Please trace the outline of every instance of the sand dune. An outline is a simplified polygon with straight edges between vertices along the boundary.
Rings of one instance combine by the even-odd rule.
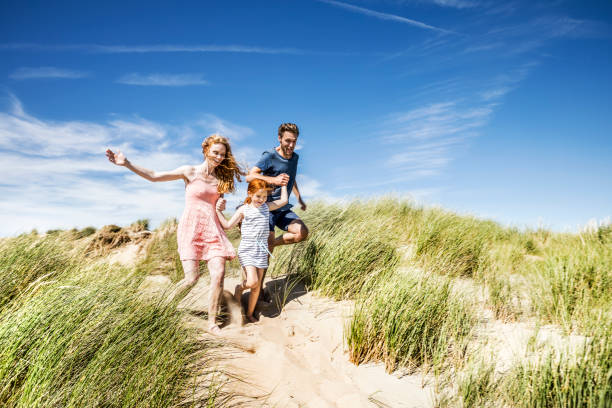
[[[236,402],[253,407],[389,407],[400,408],[433,406],[433,392],[420,375],[410,375],[400,376],[386,373],[383,364],[369,364],[357,366],[350,363],[343,336],[344,327],[351,315],[353,307],[352,302],[337,302],[306,292],[300,285],[293,287],[283,278],[270,281],[267,286],[275,295],[275,300],[270,305],[260,304],[261,315],[258,323],[242,325],[238,303],[233,301],[229,292],[238,282],[236,278],[226,278],[224,298],[229,305],[226,309],[228,316],[220,337],[223,344],[220,353],[223,357],[218,368],[227,373],[225,391],[238,396]],[[207,308],[208,286],[203,278],[180,304],[179,308],[187,311],[185,319],[187,324],[198,329],[203,337],[212,336],[206,332],[207,322],[203,315]],[[148,291],[163,289],[170,282],[157,277],[150,277],[145,285]]]

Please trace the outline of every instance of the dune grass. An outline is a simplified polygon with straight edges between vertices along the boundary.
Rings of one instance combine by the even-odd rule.
[[[168,219],[157,228],[156,233],[151,240],[147,243],[144,257],[140,259],[136,266],[136,272],[147,275],[158,274],[168,275],[173,282],[179,281],[183,276],[184,273],[178,252],[178,247],[176,235],[176,229],[178,224],[176,219]]]
[[[527,265],[525,273],[530,276],[533,288],[531,293],[533,310],[542,321],[558,324],[567,330],[578,329],[586,333],[599,324],[598,311],[612,308],[612,244],[600,242],[594,234],[579,237],[569,236],[553,241],[549,248],[544,249],[545,258],[541,261]]]
[[[385,199],[340,205],[314,204],[302,216],[311,231],[307,242],[275,249],[269,275],[290,275],[327,297],[355,300],[355,313],[345,332],[351,358],[355,363],[382,360],[388,369],[429,370],[452,379],[453,396],[450,405],[476,406],[608,407],[611,400],[612,276],[612,228],[604,227],[578,234],[561,234],[543,230],[521,231],[469,216],[462,216],[436,208],[423,208],[403,200]],[[45,237],[29,234],[0,242],[0,321],[0,406],[170,406],[186,404],[185,390],[193,376],[190,363],[195,360],[206,362],[212,346],[194,340],[194,335],[182,327],[175,309],[138,298],[137,286],[144,274],[164,273],[176,280],[183,276],[176,248],[176,221],[167,221],[148,244],[145,256],[132,271],[110,267],[78,255],[90,230],[69,235],[57,230]],[[541,324],[556,324],[568,334],[581,334],[587,339],[585,348],[576,352],[553,350],[536,359],[517,362],[509,372],[497,373],[490,362],[467,354],[483,306],[489,308],[497,319],[512,321],[531,319]],[[484,304],[454,283],[466,281],[485,290]],[[222,406],[222,401],[211,403],[217,394],[212,388],[193,405]],[[229,234],[236,245],[239,238],[234,230]]]
[[[195,375],[201,376],[213,354],[213,344],[200,340],[181,323],[181,316],[174,305],[165,305],[158,300],[142,298],[137,290],[143,276],[128,270],[87,259],[58,242],[58,234],[45,236],[27,235],[4,241],[0,251],[2,262],[1,277],[11,284],[2,286],[3,307],[0,313],[0,407],[169,407],[185,405],[194,406],[223,406],[223,401],[216,389],[198,393],[195,399],[188,393],[194,386]]]
[[[299,275],[311,289],[319,290],[324,294],[337,299],[350,299],[367,289],[375,286],[378,280],[383,278],[391,272],[397,264],[399,257],[393,240],[398,240],[391,232],[395,226],[387,205],[383,203],[373,210],[377,213],[373,215],[363,212],[371,209],[358,204],[345,209],[331,206],[327,207],[319,206],[314,208],[314,212],[318,212],[320,216],[314,220],[309,219],[309,227],[313,232],[307,241],[300,245],[283,247],[274,252],[274,261],[271,267],[272,275],[295,273]]]
[[[69,254],[69,242],[54,234],[42,240],[37,234],[23,234],[15,238],[3,241],[0,245],[0,278],[3,282],[0,286],[0,311],[21,294],[25,292],[38,281],[51,279],[58,275],[74,270],[78,264],[74,256]]]
[[[301,277],[310,288],[337,299],[353,299],[357,301],[356,311],[346,335],[352,360],[357,363],[382,359],[390,371],[398,367],[433,367],[437,370],[454,351],[460,353],[473,323],[470,306],[451,293],[448,278],[422,275],[411,277],[400,270],[405,249],[419,236],[417,230],[428,214],[408,203],[390,199],[370,202],[355,202],[345,207],[316,205],[304,217],[311,231],[309,239],[301,244],[277,249],[271,270],[273,274],[294,273]],[[429,250],[442,243],[433,241],[425,247]],[[407,229],[406,225],[413,225],[414,230]]]
[[[436,208],[421,208],[403,200],[384,199],[375,201],[334,205],[314,204],[302,216],[311,231],[307,242],[275,249],[271,275],[292,273],[302,278],[309,288],[336,299],[353,299],[356,303],[355,313],[346,331],[351,359],[357,363],[375,360],[384,361],[389,371],[398,368],[432,368],[437,375],[443,372],[460,374],[460,378],[453,380],[455,396],[463,406],[496,406],[502,397],[507,406],[606,406],[611,388],[609,366],[601,364],[602,359],[609,359],[609,345],[594,347],[612,338],[610,331],[602,335],[601,328],[612,321],[612,228],[603,227],[589,233],[571,234],[553,233],[544,229],[521,231],[515,228],[505,228],[493,222],[456,214]],[[450,288],[456,278],[468,279],[486,289],[485,305],[498,320],[509,321],[535,319],[541,324],[557,324],[568,333],[580,334],[595,339],[576,364],[570,364],[569,354],[563,359],[544,358],[536,365],[530,366],[521,361],[502,381],[494,373],[493,365],[476,359],[467,365],[465,352],[467,343],[471,341],[480,307],[471,296]]]
[[[365,362],[380,360],[384,362],[388,371],[392,371],[399,367],[413,368],[422,367],[433,367],[436,372],[450,362],[462,359],[468,338],[476,320],[468,304],[452,292],[448,279],[429,275],[396,275],[358,300],[355,312],[346,334],[351,360],[357,364]]]
[[[575,407],[598,408],[612,407],[612,327],[609,322],[604,322],[593,334],[582,348],[576,352],[565,350],[560,352],[550,351],[541,356],[537,361],[529,361],[517,364],[501,384],[500,394],[505,396],[506,400],[514,406],[519,407]]]

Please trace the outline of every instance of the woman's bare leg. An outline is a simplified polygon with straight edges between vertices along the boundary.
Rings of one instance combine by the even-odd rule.
[[[211,281],[210,284],[210,289],[208,315],[209,330],[215,334],[219,331],[219,327],[216,324],[216,316],[217,316],[220,298],[223,290],[223,286],[225,271],[225,263],[226,259],[222,257],[213,257],[208,262],[208,267]]]
[[[199,260],[181,260],[184,272],[184,278],[176,284],[174,288],[170,293],[167,299],[171,302],[178,297],[179,299],[186,295],[189,291],[195,284],[198,280],[200,276],[199,269]]]

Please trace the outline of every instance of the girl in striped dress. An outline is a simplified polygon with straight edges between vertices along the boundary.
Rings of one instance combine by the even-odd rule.
[[[217,209],[217,215],[222,226],[227,230],[241,221],[241,240],[238,250],[238,257],[243,270],[243,283],[236,286],[234,296],[240,303],[242,292],[250,288],[250,293],[246,317],[251,323],[256,321],[253,315],[260,289],[260,284],[264,271],[268,266],[268,258],[269,212],[286,205],[288,201],[287,186],[282,186],[280,199],[273,201],[267,202],[269,188],[266,182],[255,178],[249,184],[247,190],[247,197],[243,205],[239,207],[228,222],[221,211]]]

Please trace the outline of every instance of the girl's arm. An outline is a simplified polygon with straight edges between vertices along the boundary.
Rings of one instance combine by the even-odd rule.
[[[288,194],[287,187],[288,186],[284,185],[281,188],[281,197],[277,200],[268,203],[269,210],[272,211],[282,207],[288,203]]]
[[[224,229],[229,229],[236,225],[236,224],[242,220],[243,216],[243,210],[244,206],[242,206],[238,208],[229,221],[228,221],[220,210],[216,209],[216,213],[218,218],[221,225]]]
[[[122,152],[118,151],[115,153],[108,149],[107,148],[106,155],[111,162],[117,165],[122,166],[127,168],[136,174],[150,181],[155,182],[168,181],[182,179],[188,182],[187,172],[190,170],[191,166],[182,166],[176,169],[170,171],[158,172],[134,165],[128,160]]]

